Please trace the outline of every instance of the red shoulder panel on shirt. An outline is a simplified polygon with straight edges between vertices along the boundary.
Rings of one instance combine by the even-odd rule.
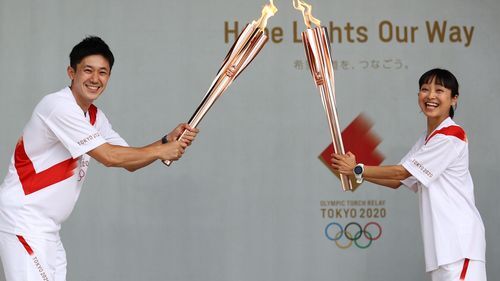
[[[70,177],[74,174],[74,170],[77,166],[77,159],[73,159],[71,158],[57,164],[45,170],[38,173],[35,170],[32,162],[26,153],[23,140],[21,139],[17,144],[14,155],[16,169],[25,194],[28,195],[39,190],[64,180]]]
[[[438,134],[441,134],[455,137],[465,142],[467,142],[467,137],[465,131],[459,126],[453,125],[451,126],[442,128],[442,129],[433,132],[426,140],[425,144],[434,136]]]

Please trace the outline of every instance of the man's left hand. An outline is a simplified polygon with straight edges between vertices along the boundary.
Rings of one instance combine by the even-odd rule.
[[[181,123],[167,135],[167,138],[168,142],[172,142],[177,140],[182,134],[186,129],[186,133],[183,136],[181,141],[187,143],[185,144],[190,145],[195,138],[197,134],[199,131],[199,129],[191,127],[186,123]]]

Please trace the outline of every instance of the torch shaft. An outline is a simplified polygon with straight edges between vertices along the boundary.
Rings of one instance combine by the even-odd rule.
[[[263,30],[259,28],[255,23],[247,25],[240,34],[226,56],[222,65],[200,105],[192,116],[188,123],[192,127],[197,127],[199,123],[215,102],[225,91],[236,77],[246,68],[264,46],[268,39]],[[166,160],[162,162],[168,166],[171,166],[172,161]],[[179,136],[178,140],[182,139],[185,135],[187,131],[186,130]]]
[[[341,137],[341,132],[338,120],[338,118],[331,118],[334,116],[338,116],[336,107],[334,102],[332,98],[328,98],[331,96],[324,94],[328,91],[328,87],[320,87],[320,91],[324,105],[328,123],[328,125],[333,144],[334,152],[342,154],[346,152],[345,151]],[[342,187],[344,191],[352,189],[352,184],[349,179],[346,175],[341,174],[339,175]]]
[[[309,29],[302,33],[303,41],[312,76],[320,93],[321,98],[326,114],[335,153],[341,154],[345,153],[339,124],[338,119],[338,115],[336,105],[334,83],[334,76],[328,37],[327,36],[326,28],[322,27],[318,27],[313,29]],[[352,190],[352,184],[349,178],[345,175],[339,174],[343,191]]]
[[[194,128],[198,126],[198,125],[217,99],[227,87],[228,87],[232,80],[229,77],[225,76],[220,80],[209,90],[210,95],[206,95],[204,99],[187,124]],[[184,130],[182,134],[179,136],[178,140],[182,140],[188,130]],[[165,161],[163,161],[165,165],[169,166],[173,163],[170,159]]]

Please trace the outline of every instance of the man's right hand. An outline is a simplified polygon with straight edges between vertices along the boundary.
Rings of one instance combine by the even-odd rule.
[[[159,149],[159,158],[164,161],[168,160],[173,161],[177,160],[181,158],[185,150],[185,148],[189,145],[185,142],[181,141],[173,141],[165,144],[161,144],[158,149]]]

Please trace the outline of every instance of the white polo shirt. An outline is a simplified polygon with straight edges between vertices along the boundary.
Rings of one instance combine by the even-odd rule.
[[[401,161],[402,165],[413,175],[401,182],[419,195],[420,216],[425,255],[426,271],[432,271],[443,265],[467,258],[474,260],[485,261],[485,231],[481,217],[475,205],[473,184],[469,169],[468,145],[465,131],[450,118],[446,118],[427,138],[425,133],[419,139],[407,155]]]
[[[128,146],[126,142],[114,131],[103,112],[92,105],[86,114],[79,107],[69,87],[67,87],[58,92],[47,95],[37,105],[16,146],[6,178],[0,187],[0,230],[17,235],[54,240],[58,240],[61,224],[71,213],[77,200],[87,172],[90,158],[86,153],[106,142],[117,145]]]

